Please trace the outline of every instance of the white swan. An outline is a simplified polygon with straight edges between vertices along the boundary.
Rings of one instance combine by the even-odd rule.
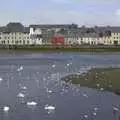
[[[88,95],[85,93],[83,93],[82,96],[86,98],[88,98]]]
[[[70,66],[69,62],[67,65],[68,66]]]
[[[54,64],[53,63],[52,68],[55,68],[57,66]]]
[[[120,109],[116,107],[113,107],[113,110],[116,111],[120,111]]]
[[[2,80],[4,79],[0,77],[0,82],[4,81]]]
[[[23,66],[19,66],[21,67],[16,70],[19,72],[23,70]]]
[[[84,118],[88,118],[88,115],[84,115]]]
[[[3,110],[4,112],[8,112],[10,108],[8,106],[4,106]]]
[[[21,86],[21,89],[26,90],[27,90],[27,87],[25,86]]]
[[[98,114],[94,112],[93,115],[94,116],[96,116]]]
[[[19,92],[18,97],[23,98],[26,96],[22,93],[20,93]]]
[[[55,110],[55,107],[51,105],[45,105],[45,108],[43,109],[48,110]]]
[[[36,106],[37,104],[37,103],[33,101],[31,102],[27,102],[27,105],[30,106]]]
[[[98,111],[98,108],[96,107],[92,109],[95,111]]]

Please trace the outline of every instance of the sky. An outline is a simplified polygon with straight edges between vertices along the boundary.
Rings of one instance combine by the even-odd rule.
[[[120,26],[120,0],[0,0],[0,26],[5,25],[9,22],[20,22],[25,25],[34,24],[70,24],[74,23],[80,25],[78,26],[84,25],[88,26],[101,25],[105,25]]]

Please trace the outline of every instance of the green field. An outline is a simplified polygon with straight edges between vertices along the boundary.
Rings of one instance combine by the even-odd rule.
[[[18,50],[23,51],[46,51],[44,52],[48,51],[46,52],[52,51],[56,51],[71,52],[120,52],[120,46],[58,46],[42,45],[38,45],[36,46],[4,46],[0,47],[0,50],[14,50],[18,51],[16,50],[20,51]]]
[[[80,75],[70,75],[63,78],[61,79],[67,82],[71,82],[73,84],[80,84],[80,86],[91,88],[99,89],[103,88],[104,90],[113,92],[120,95],[120,69],[118,68],[95,68],[97,69],[93,69],[86,73],[84,73]]]

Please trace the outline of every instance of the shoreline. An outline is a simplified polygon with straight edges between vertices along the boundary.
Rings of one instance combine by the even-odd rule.
[[[78,84],[83,87],[92,88],[98,90],[112,92],[116,94],[116,95],[120,95],[120,68],[95,68],[90,70],[86,73],[83,73],[79,75],[75,74],[69,75],[65,77],[64,76],[61,80],[65,81],[67,84],[68,82],[73,84],[78,85]]]
[[[93,46],[89,47],[83,47],[85,46],[81,47],[71,47],[57,46],[34,46],[20,47],[22,46],[15,48],[0,48],[0,52],[3,51],[12,52],[16,51],[20,51],[25,52],[25,51],[32,52],[86,52],[97,53],[95,52],[99,53],[112,52],[120,52],[120,46],[116,47],[115,46],[113,47],[91,47]]]

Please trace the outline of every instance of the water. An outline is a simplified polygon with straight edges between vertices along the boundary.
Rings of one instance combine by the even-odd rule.
[[[113,114],[113,105],[120,105],[120,97],[112,93],[93,90],[93,89],[84,88],[79,86],[71,85],[65,85],[64,82],[60,81],[60,78],[69,74],[78,72],[84,70],[84,71],[94,66],[97,67],[103,67],[115,66],[120,67],[120,53],[101,54],[79,53],[31,53],[33,54],[27,53],[17,53],[11,54],[3,53],[5,54],[0,53],[0,78],[2,79],[0,83],[0,120],[40,120],[38,119],[45,120],[114,120],[118,118],[119,113]],[[55,109],[49,111],[45,109],[45,106],[51,106]],[[6,112],[3,110],[5,106],[9,106],[9,111]],[[20,92],[24,97],[18,97]],[[32,105],[28,105],[29,102],[36,103]],[[23,68],[19,71],[16,71],[20,68]],[[93,110],[97,107],[97,111]]]

